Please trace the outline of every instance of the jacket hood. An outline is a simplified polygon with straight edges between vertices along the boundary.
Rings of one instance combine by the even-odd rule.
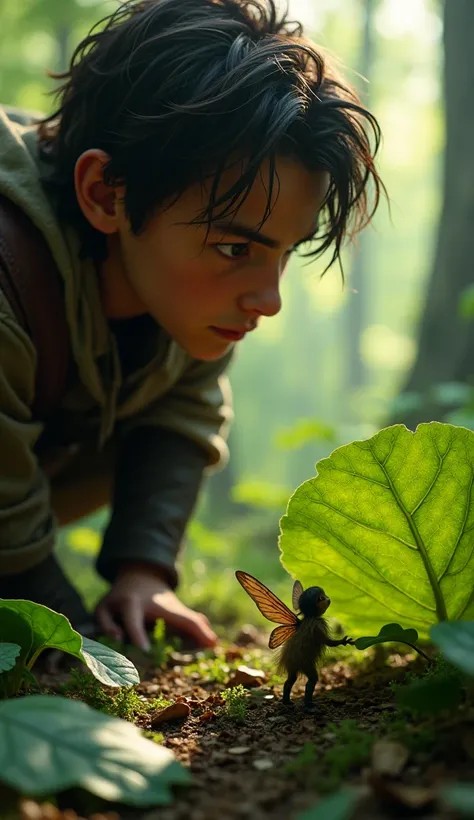
[[[101,407],[101,442],[106,441],[114,428],[117,397],[121,382],[121,370],[115,338],[110,330],[102,308],[97,273],[94,263],[91,259],[79,259],[80,242],[76,232],[71,228],[60,224],[40,179],[41,165],[38,153],[37,131],[35,126],[22,124],[21,112],[11,112],[0,106],[0,192],[21,208],[41,232],[50,248],[64,283],[66,317],[69,326],[71,349],[82,382]]]

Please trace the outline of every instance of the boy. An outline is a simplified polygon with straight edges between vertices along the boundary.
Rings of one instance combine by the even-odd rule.
[[[291,254],[301,247],[315,256],[332,248],[331,263],[339,259],[343,238],[364,226],[377,206],[381,184],[373,163],[380,136],[376,119],[361,107],[355,94],[339,80],[331,64],[269,0],[131,0],[114,12],[77,47],[61,87],[57,111],[40,122],[24,125],[21,116],[0,110],[0,248],[4,247],[0,295],[0,597],[28,598],[64,613],[83,635],[99,631],[147,648],[146,624],[160,616],[204,647],[217,640],[206,617],[185,607],[175,595],[177,553],[206,469],[226,462],[225,436],[232,413],[226,373],[236,343],[281,309],[279,282]],[[65,316],[68,340],[68,374],[61,400],[44,416],[35,408],[38,350],[7,290],[5,270],[38,230],[60,284],[60,306],[48,315],[38,299],[37,313],[60,344],[59,323]],[[113,513],[95,566],[112,587],[91,616],[53,557],[55,529],[109,502]],[[368,182],[372,182],[373,206],[368,205]]]

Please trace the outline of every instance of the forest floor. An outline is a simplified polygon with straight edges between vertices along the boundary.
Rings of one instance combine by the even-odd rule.
[[[438,800],[441,787],[454,781],[474,779],[474,708],[469,704],[429,717],[416,717],[397,705],[397,691],[415,677],[429,674],[427,662],[414,653],[406,654],[386,647],[361,654],[343,650],[322,668],[315,694],[315,712],[304,711],[302,699],[304,680],[293,687],[293,707],[284,707],[281,702],[282,680],[273,673],[271,656],[259,635],[255,644],[243,631],[240,641],[206,652],[169,651],[159,666],[127,652],[140,671],[141,682],[136,689],[142,704],[160,697],[174,704],[174,712],[163,712],[166,702],[152,712],[137,712],[131,719],[153,738],[167,746],[192,773],[191,786],[174,790],[174,802],[169,806],[141,810],[107,804],[77,789],[58,795],[56,805],[28,800],[17,804],[20,820],[71,820],[103,816],[123,820],[294,820],[339,787],[355,786],[359,802],[352,817],[361,820],[381,820],[412,817],[435,820],[459,817]],[[41,692],[66,694],[107,710],[116,694],[78,671],[37,675]],[[246,691],[233,689],[230,697],[221,694],[241,681]]]

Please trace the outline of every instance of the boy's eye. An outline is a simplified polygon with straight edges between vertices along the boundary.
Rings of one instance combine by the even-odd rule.
[[[218,251],[220,253],[227,258],[231,259],[235,259],[246,256],[249,250],[249,243],[223,243],[221,244],[216,244],[215,247]]]

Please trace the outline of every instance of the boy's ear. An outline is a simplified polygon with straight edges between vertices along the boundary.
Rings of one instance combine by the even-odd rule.
[[[119,187],[107,185],[103,178],[103,168],[110,159],[108,154],[100,149],[89,149],[80,155],[76,162],[74,172],[74,181],[77,200],[83,214],[89,223],[97,230],[105,234],[112,234],[118,231],[118,221],[121,217],[122,211],[119,198],[123,192],[123,186]]]

